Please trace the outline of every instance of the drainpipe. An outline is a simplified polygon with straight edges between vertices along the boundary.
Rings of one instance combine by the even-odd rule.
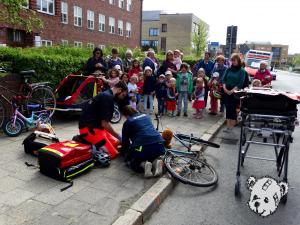
[[[143,0],[141,0],[141,5],[140,14],[141,12],[140,17],[140,31],[139,44],[140,49],[142,46],[141,47],[142,33],[142,19],[143,5]]]

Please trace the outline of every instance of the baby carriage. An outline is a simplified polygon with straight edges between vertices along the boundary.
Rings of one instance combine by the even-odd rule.
[[[300,99],[300,96],[296,94],[264,88],[259,88],[255,89],[248,89],[235,93],[235,96],[239,97],[241,102],[241,111],[238,119],[241,124],[238,163],[236,175],[235,192],[236,197],[240,195],[240,182],[241,166],[243,167],[245,158],[271,161],[275,161],[278,175],[278,177],[282,176],[283,181],[287,182],[288,168],[288,163],[289,147],[293,140],[292,134],[297,124],[298,126],[297,113],[297,105]],[[247,155],[250,147],[250,145],[257,145],[273,147],[275,154],[275,158],[273,159]],[[282,199],[284,204],[287,200],[287,194]]]

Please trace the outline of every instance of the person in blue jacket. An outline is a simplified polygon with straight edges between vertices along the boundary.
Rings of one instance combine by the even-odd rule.
[[[211,77],[214,66],[214,62],[210,60],[210,53],[208,52],[206,52],[203,60],[202,58],[195,66],[194,70],[197,71],[201,68],[203,68],[205,71],[206,76]]]
[[[136,172],[144,172],[145,177],[159,176],[162,175],[163,163],[161,159],[158,158],[163,155],[164,155],[165,151],[164,144],[164,140],[158,131],[154,127],[152,123],[151,119],[148,115],[139,113],[137,110],[128,105],[129,106],[125,106],[122,112],[126,119],[123,125],[122,132],[122,152],[125,156],[125,160],[130,168]]]
[[[155,58],[155,54],[154,50],[150,49],[149,50],[147,53],[147,57],[145,57],[144,61],[142,66],[143,70],[147,67],[150,67],[152,70],[152,74],[156,76],[157,75],[158,63],[157,59]]]
[[[121,58],[119,58],[119,53],[117,48],[112,48],[111,52],[112,54],[111,58],[109,58],[108,63],[108,69],[112,69],[113,68],[117,65],[119,65],[122,71],[123,71],[123,62]]]
[[[93,50],[93,56],[90,58],[88,60],[86,64],[86,71],[88,75],[92,74],[96,71],[100,71],[103,73],[105,73],[107,70],[107,64],[103,57],[103,53],[101,49],[97,47]]]

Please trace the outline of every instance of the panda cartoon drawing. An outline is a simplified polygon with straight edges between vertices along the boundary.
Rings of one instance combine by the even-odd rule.
[[[252,176],[247,179],[247,187],[251,192],[249,200],[247,204],[250,208],[253,211],[257,214],[263,217],[267,217],[275,212],[280,202],[281,198],[287,194],[288,190],[288,184],[285,182],[279,182],[274,179],[270,177],[264,177],[257,179]]]

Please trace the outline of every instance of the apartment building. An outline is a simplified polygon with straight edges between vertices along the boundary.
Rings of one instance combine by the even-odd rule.
[[[37,46],[68,45],[80,47],[82,46],[93,47],[97,46],[104,47],[107,45],[124,45],[132,48],[140,46],[141,38],[142,8],[142,0],[86,0],[82,1],[78,0],[29,0],[26,8],[36,10],[38,16],[43,22],[44,28],[40,30],[36,30],[29,34],[21,29],[14,29],[7,24],[0,24],[0,44],[3,45],[16,47]]]
[[[142,38],[141,45],[144,50],[150,47],[155,49],[159,51],[165,52],[170,49],[179,49],[186,54],[190,54],[192,50],[192,34],[197,31],[198,25],[201,20],[193,14],[167,14],[161,11],[143,11],[142,22]]]

